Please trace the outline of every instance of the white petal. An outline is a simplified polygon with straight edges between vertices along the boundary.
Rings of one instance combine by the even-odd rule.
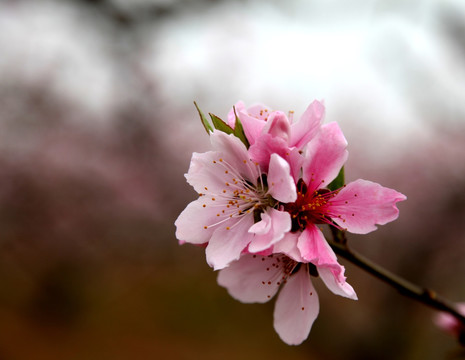
[[[295,274],[290,276],[279,295],[275,305],[274,316],[274,327],[281,339],[289,345],[297,345],[303,342],[308,336],[313,323],[319,312],[319,305],[318,296],[311,282],[307,266],[302,265],[300,270]]]
[[[237,261],[231,263],[229,267],[220,270],[218,277],[218,284],[226,288],[231,296],[240,301],[247,303],[257,302],[262,303],[267,301],[276,294],[282,281],[283,271],[277,265],[276,256],[262,256],[249,254],[245,254]]]

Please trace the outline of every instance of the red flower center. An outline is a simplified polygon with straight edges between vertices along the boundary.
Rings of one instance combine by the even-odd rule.
[[[304,230],[307,224],[328,224],[335,225],[331,218],[334,214],[331,213],[330,200],[337,195],[338,191],[331,191],[327,189],[321,189],[309,192],[306,184],[300,179],[297,184],[297,200],[293,203],[284,204],[285,210],[291,214],[292,222],[292,231]]]

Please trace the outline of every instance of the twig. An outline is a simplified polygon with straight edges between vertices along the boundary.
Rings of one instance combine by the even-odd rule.
[[[443,311],[452,315],[465,326],[465,316],[457,311],[454,304],[438,295],[435,291],[421,287],[406,280],[394,274],[349,248],[346,237],[344,232],[335,228],[331,228],[333,235],[333,240],[328,242],[336,254],[342,257],[398,290],[404,296],[411,298],[437,310]]]

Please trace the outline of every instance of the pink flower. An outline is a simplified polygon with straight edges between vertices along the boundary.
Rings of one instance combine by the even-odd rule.
[[[245,134],[252,146],[261,135],[268,133],[274,136],[280,137],[287,142],[288,147],[296,147],[301,150],[315,135],[318,131],[324,116],[324,107],[322,103],[316,100],[311,103],[298,121],[292,124],[292,118],[288,119],[284,113],[280,111],[273,111],[268,107],[262,104],[256,104],[246,109],[244,103],[240,100],[228,114],[228,124],[234,128],[235,122],[235,115],[238,116],[243,126]],[[274,125],[270,127],[269,123],[276,118],[279,126]]]
[[[398,201],[405,200],[405,196],[393,190],[365,180],[358,180],[332,192],[326,188],[340,171],[347,158],[347,143],[340,129],[335,122],[322,126],[312,139],[307,143],[302,164],[302,178],[297,180],[297,201],[284,204],[284,210],[292,215],[292,230],[273,246],[273,254],[268,257],[245,255],[225,269],[221,270],[218,279],[219,284],[225,287],[234,298],[244,302],[265,302],[275,295],[280,287],[282,288],[276,302],[274,314],[274,326],[281,339],[289,344],[299,344],[306,339],[319,311],[318,299],[310,278],[310,274],[318,275],[329,289],[335,294],[357,300],[355,292],[346,280],[344,267],[339,264],[336,256],[326,240],[318,225],[326,224],[357,233],[366,233],[376,229],[376,224],[384,224],[397,218],[398,210],[395,205]]]
[[[256,302],[263,303],[269,300],[281,289],[275,304],[274,315],[274,328],[282,340],[290,345],[297,345],[303,342],[308,336],[312,326],[319,312],[319,304],[318,297],[311,280],[310,273],[316,273],[315,266],[309,263],[301,263],[282,254],[275,254],[264,256],[246,254],[227,268],[220,271],[218,277],[218,283],[226,288],[232,297],[246,303]],[[317,266],[318,272],[323,274],[322,279],[330,289],[334,289],[332,277],[327,277],[323,269]],[[350,285],[346,284],[347,293],[342,295],[357,300],[355,293]],[[328,252],[333,253],[328,245]]]
[[[460,340],[460,343],[465,345],[465,325],[452,315],[449,313],[444,312],[440,312],[435,316],[434,321],[439,328]],[[463,314],[465,317],[465,303],[457,303],[456,307],[459,313]]]
[[[269,249],[291,229],[291,218],[289,213],[282,211],[278,202],[283,203],[293,202],[297,198],[295,184],[290,174],[289,164],[276,153],[270,157],[267,173],[262,172],[261,168],[251,160],[245,146],[237,137],[214,130],[210,136],[213,150],[202,154],[194,153],[186,178],[188,182],[198,193],[200,197],[188,205],[175,222],[177,239],[181,241],[196,244],[207,244],[206,250],[207,262],[216,270],[226,267],[232,261],[238,259],[243,251],[258,253]]]
[[[235,106],[235,113],[232,109],[228,115],[228,122],[230,126],[234,126],[236,114],[241,122],[246,136],[251,146],[249,152],[251,159],[259,164],[265,172],[267,168],[271,154],[276,153],[291,164],[291,172],[295,180],[298,180],[303,159],[301,155],[301,151],[316,135],[320,129],[324,114],[324,107],[319,101],[314,101],[306,110],[299,120],[294,123],[282,111],[272,111],[264,105],[259,104],[246,109],[242,102],[238,102]]]
[[[360,179],[332,192],[326,188],[336,177],[346,160],[348,155],[346,148],[347,143],[340,129],[336,123],[331,123],[322,126],[320,131],[312,141],[307,146],[302,170],[302,178],[297,182],[298,197],[294,203],[285,204],[284,208],[291,214],[293,221],[292,231],[300,233],[296,245],[305,261],[313,262],[317,259],[321,260],[318,250],[326,240],[317,225],[326,224],[354,233],[363,234],[376,230],[376,224],[385,224],[396,219],[399,213],[395,203],[407,199],[404,195],[396,191],[372,182]],[[332,271],[336,279],[340,278],[339,270]]]
[[[216,270],[220,270],[218,281],[235,298],[244,302],[266,302],[281,290],[276,301],[274,315],[274,328],[287,344],[299,344],[306,339],[319,311],[318,296],[312,285],[311,275],[320,277],[328,289],[337,295],[357,300],[356,291],[346,282],[345,269],[338,262],[334,252],[326,240],[319,226],[325,224],[355,233],[364,234],[375,230],[377,224],[385,224],[398,218],[396,203],[407,199],[403,194],[375,183],[360,179],[338,189],[328,190],[329,184],[338,176],[348,156],[346,141],[337,123],[321,125],[325,107],[316,100],[307,109],[298,122],[294,123],[282,112],[269,110],[266,106],[256,105],[247,109],[240,101],[228,115],[228,125],[212,116],[214,127],[223,131],[213,130],[199,110],[204,127],[210,132],[213,150],[202,154],[194,153],[186,179],[199,194],[199,198],[188,205],[176,221],[176,235],[181,243],[206,244],[207,262]],[[242,126],[235,127],[238,117]]]

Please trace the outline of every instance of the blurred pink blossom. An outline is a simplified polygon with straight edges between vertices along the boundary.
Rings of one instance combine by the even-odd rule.
[[[462,344],[465,344],[465,325],[452,315],[449,313],[443,312],[439,312],[434,318],[434,322],[440,329],[449,334],[459,339]],[[457,303],[456,307],[459,313],[463,314],[465,317],[465,303]]]

